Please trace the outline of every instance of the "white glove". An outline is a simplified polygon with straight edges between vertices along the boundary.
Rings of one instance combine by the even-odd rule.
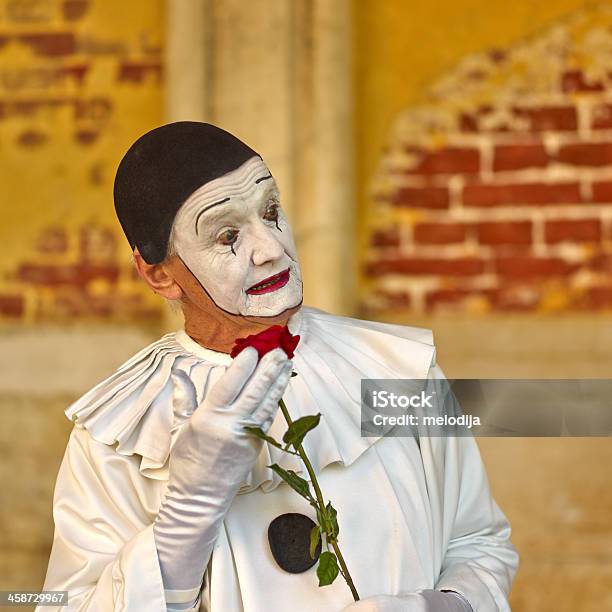
[[[237,356],[181,429],[172,450],[169,461],[169,481],[166,495],[154,523],[153,529],[165,590],[191,592],[199,589],[222,522],[240,486],[248,475],[264,442],[243,430],[243,425],[260,426],[265,432],[270,427],[278,408],[278,404],[290,379],[292,363],[280,348],[266,354],[258,364],[257,350],[249,346]],[[193,601],[194,597],[184,596],[172,601]]]
[[[471,606],[459,593],[430,590],[423,590],[416,593],[409,593],[396,596],[380,595],[355,602],[344,608],[342,612],[474,612]]]

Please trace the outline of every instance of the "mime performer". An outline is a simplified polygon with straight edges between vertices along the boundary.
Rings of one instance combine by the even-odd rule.
[[[507,598],[518,563],[507,520],[491,496],[485,470],[474,438],[429,436],[364,438],[360,434],[360,383],[363,378],[444,380],[429,330],[341,317],[302,305],[302,279],[291,228],[281,208],[276,182],[261,156],[236,137],[212,124],[185,121],[164,125],[139,137],[119,164],[114,187],[115,208],[141,278],[160,296],[181,305],[185,328],[165,336],[139,352],[65,411],[74,424],[56,482],[54,505],[55,534],[44,589],[69,591],[68,611],[127,611],[206,610],[212,612],[508,612]],[[279,440],[287,427],[277,403],[282,396],[293,418],[321,412],[321,422],[303,441],[321,486],[338,511],[341,549],[362,600],[355,602],[343,579],[319,588],[314,568],[282,567],[272,552],[268,529],[274,519],[287,513],[313,518],[313,509],[268,467],[272,462],[308,478],[299,458],[245,432],[244,425],[256,425]],[[292,360],[280,347],[260,358],[252,346],[231,358],[234,340],[285,323],[300,340]]]

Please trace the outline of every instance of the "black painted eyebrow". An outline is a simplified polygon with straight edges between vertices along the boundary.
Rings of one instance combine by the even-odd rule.
[[[230,200],[230,196],[223,199],[208,206],[198,213],[195,223],[196,235],[199,235],[198,223],[201,215],[210,209],[216,206],[224,203]],[[255,184],[259,184],[259,183],[269,179],[273,178],[271,174],[267,175],[268,176],[261,177],[255,180]]]
[[[198,233],[198,224],[200,216],[207,211],[212,208],[219,205],[224,203],[230,200],[230,197],[226,197],[225,199],[221,200],[210,205],[205,208],[198,213],[195,223],[196,235],[200,235]]]

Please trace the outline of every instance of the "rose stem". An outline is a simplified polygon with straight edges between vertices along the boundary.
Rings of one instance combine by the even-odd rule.
[[[326,514],[324,499],[313,468],[301,444],[296,448],[308,472],[322,513]],[[332,546],[337,557],[343,575],[350,589],[355,601],[359,601],[359,596],[338,545],[337,540],[328,538],[328,541]],[[279,406],[289,427],[293,422],[283,399],[280,399]]]

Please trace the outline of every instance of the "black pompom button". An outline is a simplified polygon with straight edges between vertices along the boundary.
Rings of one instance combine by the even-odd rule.
[[[310,533],[316,525],[314,521],[305,515],[297,513],[286,513],[275,518],[268,527],[268,540],[273,557],[279,566],[284,570],[290,573],[301,573],[306,571],[316,563],[321,553],[321,541],[318,543],[313,560],[310,556]]]

